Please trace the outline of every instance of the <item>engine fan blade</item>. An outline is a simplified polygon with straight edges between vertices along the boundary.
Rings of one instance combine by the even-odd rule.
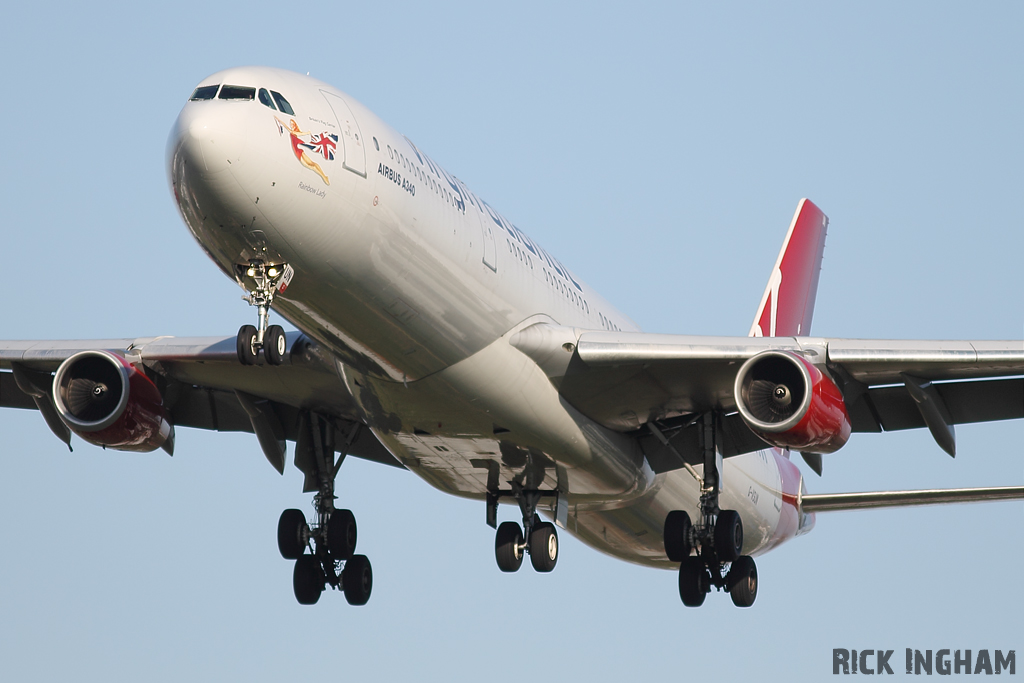
[[[759,419],[769,422],[781,422],[793,415],[799,406],[794,404],[788,387],[766,380],[758,379],[751,383],[748,396],[749,409]]]

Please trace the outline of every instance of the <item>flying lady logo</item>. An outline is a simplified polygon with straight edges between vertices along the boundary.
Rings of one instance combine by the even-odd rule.
[[[280,135],[288,134],[293,153],[298,161],[306,168],[318,174],[326,185],[330,185],[329,178],[318,163],[312,159],[307,152],[318,154],[327,161],[334,161],[338,140],[338,136],[327,132],[316,134],[300,129],[295,119],[290,119],[287,124],[275,116],[278,129]],[[302,138],[309,137],[308,142]]]

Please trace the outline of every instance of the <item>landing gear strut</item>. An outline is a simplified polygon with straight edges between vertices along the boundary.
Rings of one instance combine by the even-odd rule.
[[[243,325],[239,330],[236,343],[238,357],[241,363],[247,365],[254,365],[258,363],[260,349],[269,365],[282,365],[287,349],[287,344],[283,328],[278,325],[268,325],[270,307],[277,292],[286,290],[293,272],[289,265],[269,265],[261,261],[253,261],[246,265],[236,266],[240,280],[243,275],[254,282],[255,286],[244,299],[252,306],[256,306],[258,310],[258,327]]]
[[[741,607],[750,607],[756,598],[757,588],[756,566],[752,558],[741,555],[743,542],[742,520],[735,510],[719,510],[720,476],[718,466],[716,440],[717,422],[713,413],[706,413],[700,417],[700,439],[703,456],[703,478],[699,480],[701,485],[700,520],[694,525],[686,511],[673,511],[666,517],[664,539],[667,557],[674,562],[680,562],[679,579],[679,594],[685,606],[696,607],[701,605],[712,586],[730,591],[734,604]]]
[[[372,590],[372,567],[367,557],[356,554],[357,529],[355,517],[350,510],[335,508],[334,482],[345,455],[334,462],[333,424],[310,412],[300,425],[300,431],[307,429],[312,438],[319,488],[313,499],[317,517],[311,526],[300,510],[291,509],[283,511],[278,524],[278,546],[283,558],[296,561],[293,572],[293,587],[296,599],[301,604],[315,604],[327,586],[343,591],[350,605],[366,605]],[[300,434],[300,443],[310,444],[304,434]]]
[[[493,493],[488,496],[488,520],[496,519],[497,500],[502,495],[512,497],[518,502],[523,516],[523,527],[515,522],[505,522],[497,527],[495,542],[495,557],[500,570],[507,572],[515,572],[520,568],[525,554],[530,554],[531,563],[536,571],[543,573],[551,572],[555,567],[558,557],[558,540],[556,528],[552,523],[542,521],[536,511],[537,504],[543,496],[557,495],[557,492],[524,489],[519,483],[513,481],[511,490]]]

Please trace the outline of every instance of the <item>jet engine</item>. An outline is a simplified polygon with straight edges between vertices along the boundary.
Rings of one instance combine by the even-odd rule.
[[[65,360],[57,370],[53,385],[53,398],[60,417],[73,432],[90,443],[115,450],[149,452],[162,447],[170,453],[173,451],[173,427],[169,420],[160,392],[150,378],[121,357],[109,352],[89,350],[77,353]]]
[[[735,380],[734,394],[741,417],[749,428],[761,438],[774,446],[812,453],[831,453],[842,447],[847,441],[851,432],[851,424],[842,393],[833,381],[801,356],[793,352],[770,350],[755,355],[742,365]]]

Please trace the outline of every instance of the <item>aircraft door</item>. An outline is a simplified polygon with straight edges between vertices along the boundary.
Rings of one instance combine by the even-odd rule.
[[[339,125],[344,151],[343,167],[365,178],[366,172],[365,149],[361,132],[349,106],[346,101],[339,96],[327,91],[321,90],[324,96],[334,113]]]
[[[493,229],[494,225],[490,217],[477,210],[469,209],[472,213],[476,214],[481,227],[483,246],[483,256],[482,260],[484,264],[493,271],[497,271],[496,252],[496,242]]]

